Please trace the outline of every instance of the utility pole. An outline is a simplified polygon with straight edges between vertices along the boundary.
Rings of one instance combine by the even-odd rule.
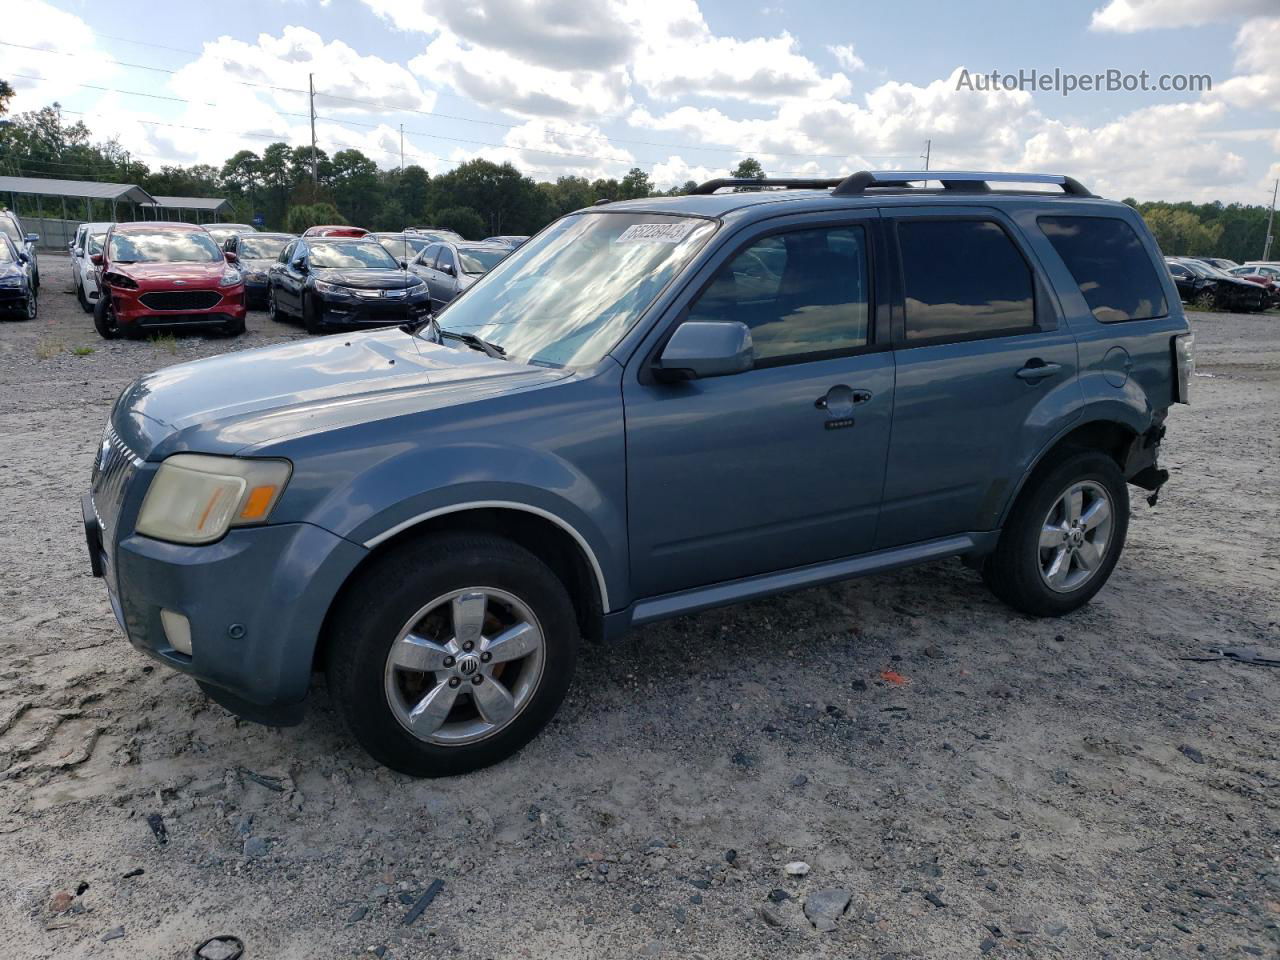
[[[399,124],[400,138],[400,173],[403,173],[404,165],[404,136],[403,123]]]
[[[1280,179],[1278,179],[1273,188],[1273,197],[1267,223],[1266,235],[1262,260],[1265,261],[1269,260],[1270,252],[1273,240],[1273,228],[1277,195],[1280,190]]]
[[[314,99],[315,94],[314,87],[314,73],[309,75],[309,89],[311,136],[311,166],[313,186],[312,202],[314,202],[318,185],[316,149],[316,134],[315,125],[316,117]]]
[[[931,139],[926,139],[926,147],[923,155],[924,169],[927,172],[930,168],[931,144]]]

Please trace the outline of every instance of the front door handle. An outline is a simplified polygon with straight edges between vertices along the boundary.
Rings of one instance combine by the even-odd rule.
[[[865,403],[873,399],[871,391],[863,389],[854,389],[844,385],[838,385],[831,388],[826,394],[814,401],[814,407],[821,410],[827,410],[839,416],[847,415],[855,405]]]
[[[1032,358],[1014,374],[1019,378],[1032,383],[1037,382],[1058,372],[1062,369],[1062,365],[1055,362],[1046,362],[1039,358]]]

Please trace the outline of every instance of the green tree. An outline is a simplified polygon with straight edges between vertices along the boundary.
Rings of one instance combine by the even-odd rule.
[[[286,222],[286,230],[291,233],[300,234],[312,226],[325,225],[341,225],[347,222],[332,204],[321,202],[314,204],[301,204],[293,206],[289,211]]]
[[[404,211],[406,220],[417,223],[425,220],[430,197],[430,174],[419,165],[408,165],[397,175],[394,188],[395,196]]]
[[[766,175],[763,166],[759,161],[752,157],[748,156],[742,160],[729,176],[734,178],[747,179],[765,179]]]
[[[639,168],[632,168],[620,183],[619,195],[621,199],[627,199],[642,198],[650,196],[652,192],[652,186],[648,174]]]
[[[488,235],[484,218],[476,211],[468,207],[454,206],[437,211],[432,218],[432,225],[447,229],[454,230],[465,238],[471,240],[479,240]]]
[[[337,152],[332,159],[332,171],[329,183],[335,204],[352,223],[364,225],[372,222],[382,204],[383,192],[377,164],[358,150],[348,149]]]
[[[1141,213],[1164,254],[1178,256],[1203,256],[1218,255],[1223,229],[1221,224],[1205,224],[1192,211],[1164,205],[1147,204]]]
[[[467,207],[478,214],[484,224],[482,235],[507,234],[530,234],[546,223],[549,218],[544,197],[533,180],[522,175],[509,162],[499,165],[483,159],[476,159],[462,164],[447,173],[431,178],[432,208],[439,211],[454,207]]]
[[[15,93],[14,89],[7,81],[0,79],[0,115],[7,113],[9,105]]]

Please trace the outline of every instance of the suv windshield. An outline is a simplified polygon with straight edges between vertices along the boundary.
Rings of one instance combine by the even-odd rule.
[[[449,331],[472,333],[502,348],[509,357],[555,366],[585,366],[599,361],[627,332],[653,300],[705,243],[716,227],[710,220],[668,215],[599,212],[567,216],[512,253],[441,314],[440,326]],[[500,259],[505,250],[493,251]]]
[[[240,239],[237,246],[238,255],[243,259],[276,259],[291,238],[285,237],[275,237],[245,236]]]
[[[113,233],[110,240],[109,260],[121,263],[146,262],[212,262],[222,260],[224,255],[206,231],[183,231],[158,229],[151,231],[135,230]]]
[[[90,255],[101,254],[105,237],[105,232],[90,234],[87,239],[87,248]]]
[[[320,268],[389,268],[398,269],[399,265],[379,243],[365,240],[319,242],[310,246],[309,254],[310,266]]]

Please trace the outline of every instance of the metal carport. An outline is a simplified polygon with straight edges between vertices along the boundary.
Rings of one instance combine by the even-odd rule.
[[[128,204],[128,220],[147,219],[138,208],[154,208],[157,200],[139,186],[132,184],[9,176],[0,176],[0,198],[8,195],[9,207],[16,212],[26,228],[40,234],[42,246],[65,249],[73,237],[78,223],[86,221],[120,221],[120,204]],[[47,210],[44,201],[46,197],[58,203],[54,210]],[[46,216],[56,211],[60,216]],[[26,198],[20,205],[19,197]]]

